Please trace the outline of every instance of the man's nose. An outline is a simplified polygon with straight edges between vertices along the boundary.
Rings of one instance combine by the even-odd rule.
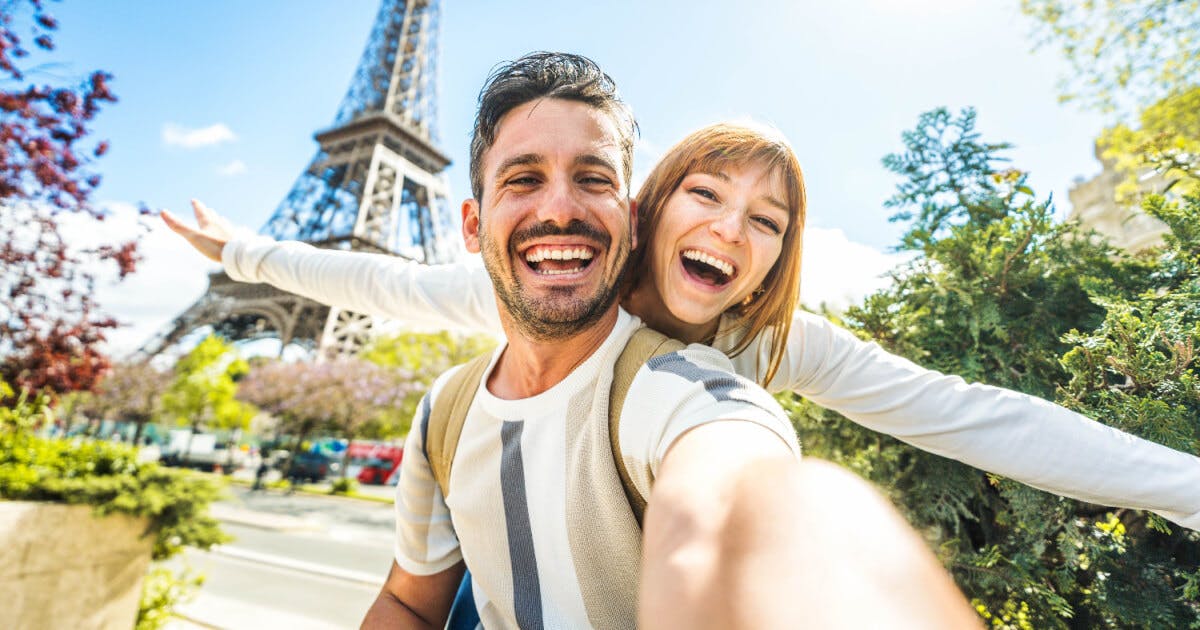
[[[547,222],[564,226],[575,220],[587,221],[587,209],[574,187],[570,181],[560,181],[550,185],[537,210],[538,218],[541,222]]]
[[[732,243],[740,243],[744,241],[745,236],[744,213],[733,209],[729,209],[710,223],[710,231],[716,236],[722,240]]]

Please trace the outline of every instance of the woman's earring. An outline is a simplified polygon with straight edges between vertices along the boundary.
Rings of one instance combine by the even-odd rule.
[[[741,307],[746,307],[753,303],[757,298],[765,292],[764,286],[760,286],[746,296],[740,304]]]

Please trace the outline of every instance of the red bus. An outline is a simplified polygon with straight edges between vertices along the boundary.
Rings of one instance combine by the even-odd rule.
[[[388,443],[368,441],[353,441],[348,445],[347,456],[348,466],[347,475],[356,478],[360,483],[369,484],[383,484],[388,482],[398,470],[403,456],[403,446]]]

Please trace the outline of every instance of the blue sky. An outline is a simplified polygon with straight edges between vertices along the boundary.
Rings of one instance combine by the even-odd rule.
[[[1017,0],[850,0],[831,2],[743,0],[733,12],[730,3],[705,0],[590,3],[452,0],[442,5],[439,123],[442,146],[455,162],[448,171],[454,198],[467,195],[466,147],[477,92],[492,65],[535,49],[567,50],[592,56],[612,75],[637,114],[642,132],[635,171],[643,175],[663,151],[693,128],[723,119],[752,118],[778,126],[793,143],[806,173],[810,197],[808,248],[834,258],[806,260],[806,302],[842,285],[862,287],[864,274],[877,275],[903,226],[888,223],[883,204],[896,180],[879,165],[882,155],[900,149],[899,133],[913,126],[919,113],[938,106],[976,106],[984,139],[1012,141],[1014,165],[1032,172],[1031,183],[1042,195],[1053,193],[1064,216],[1072,179],[1099,171],[1091,145],[1103,121],[1056,102],[1055,81],[1064,64],[1050,51],[1030,53],[1029,22],[1019,14]],[[96,198],[120,208],[135,202],[182,211],[191,197],[200,198],[238,223],[257,229],[267,218],[316,150],[311,134],[330,125],[360,55],[378,6],[376,0],[215,0],[211,1],[69,0],[49,6],[61,22],[54,74],[78,77],[97,67],[113,72],[119,101],[94,124],[97,136],[111,140],[112,150],[97,165],[105,180]],[[124,336],[143,337],[203,291],[205,264],[159,233],[148,244],[144,277],[113,291],[109,308],[138,327]],[[170,141],[204,129],[220,142],[189,148]],[[851,278],[837,257],[862,263]]]

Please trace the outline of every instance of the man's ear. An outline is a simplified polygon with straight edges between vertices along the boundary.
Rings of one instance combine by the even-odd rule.
[[[479,208],[478,202],[475,199],[471,198],[462,201],[462,233],[466,250],[471,253],[480,253],[479,229],[480,225]]]
[[[629,199],[630,213],[630,220],[632,241],[631,250],[636,249],[638,244],[638,204],[636,199]]]

